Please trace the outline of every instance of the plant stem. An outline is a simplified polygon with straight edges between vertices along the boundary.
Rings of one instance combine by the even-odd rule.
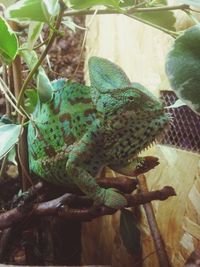
[[[182,5],[166,6],[161,7],[143,8],[139,8],[133,7],[124,11],[128,14],[138,13],[155,12],[163,11],[178,10],[188,10],[190,9],[189,5],[183,4]],[[94,14],[94,10],[79,10],[75,11],[73,10],[71,11],[66,11],[64,14],[64,16],[71,16],[76,15],[74,16],[85,15],[92,15]],[[97,13],[98,15],[115,14],[121,14],[121,12],[117,10],[109,9],[104,9],[102,10],[98,10]]]
[[[19,109],[23,101],[24,90],[25,91],[28,84],[36,72],[48,53],[57,35],[57,32],[60,26],[64,12],[65,8],[65,5],[60,0],[60,12],[58,16],[57,20],[55,24],[55,28],[51,35],[48,43],[45,49],[41,55],[38,61],[30,72],[23,84],[21,88],[17,103],[17,106]]]
[[[4,175],[6,170],[7,163],[8,155],[7,153],[3,159],[1,166],[0,173],[0,181],[4,179]]]
[[[3,76],[2,74],[3,78],[3,79],[6,85],[8,85],[8,76],[7,67],[4,63],[3,65]],[[10,117],[11,113],[11,107],[9,102],[5,96],[6,111],[7,116]]]
[[[198,24],[199,22],[197,18],[195,18],[193,14],[188,10],[184,10],[184,11],[195,24]]]
[[[152,236],[156,250],[160,267],[171,267],[168,256],[166,251],[164,242],[161,235],[158,227],[153,209],[153,207],[151,203],[147,203],[143,205],[146,215],[149,226]],[[138,178],[139,187],[142,193],[147,193],[148,191],[147,182],[146,184],[146,179],[145,175],[139,175]]]

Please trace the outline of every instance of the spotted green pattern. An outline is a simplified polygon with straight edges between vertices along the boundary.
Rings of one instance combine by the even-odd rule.
[[[139,84],[130,82],[128,78],[122,70],[116,65],[105,59],[94,57],[90,59],[89,66],[91,83],[91,87],[86,86],[64,80],[57,80],[52,83],[53,91],[53,98],[50,102],[44,103],[39,102],[33,114],[32,119],[29,125],[28,134],[29,160],[30,170],[50,182],[68,187],[70,189],[77,187],[82,190],[85,194],[94,199],[95,204],[103,204],[110,207],[116,208],[126,205],[126,199],[117,191],[111,188],[107,189],[101,188],[96,182],[95,177],[103,166],[109,166],[114,170],[120,172],[120,168],[124,168],[132,162],[135,169],[134,160],[139,152],[146,147],[154,140],[157,135],[161,133],[168,122],[168,118],[165,114],[162,106],[156,98],[145,88]]]

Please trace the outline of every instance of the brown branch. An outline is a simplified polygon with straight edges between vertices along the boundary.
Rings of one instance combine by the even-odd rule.
[[[200,251],[199,249],[195,249],[197,250],[193,251],[187,260],[184,266],[185,267],[199,267],[200,265]]]
[[[171,186],[166,186],[162,188],[164,189],[147,192],[142,192],[138,194],[132,195],[125,195],[126,198],[128,203],[127,207],[130,207],[147,204],[151,204],[149,202],[153,201],[154,200],[158,200],[163,201],[172,196],[175,196],[176,194],[174,190]]]
[[[158,227],[153,209],[153,207],[151,203],[143,203],[147,219],[150,229],[154,243],[157,253],[159,264],[160,267],[169,267],[172,265],[171,264],[168,257],[162,237]],[[144,194],[151,193],[153,192],[148,192],[148,188],[147,186],[146,179],[145,175],[140,175],[138,178],[139,185],[140,191]],[[164,187],[170,192],[171,190],[171,196],[176,195],[176,194],[173,188],[169,187]],[[161,197],[162,199],[162,194]]]
[[[56,199],[47,202],[35,204],[29,203],[13,209],[1,214],[0,217],[0,229],[4,229],[13,226],[18,223],[31,218],[35,216],[58,216],[66,219],[73,220],[86,221],[91,220],[100,216],[113,214],[118,210],[113,209],[103,206],[92,206],[93,203],[92,200],[84,196],[78,196],[68,193]],[[163,200],[169,197],[174,195],[174,190],[170,187],[165,187],[161,190],[158,190],[151,192],[133,195],[125,195],[128,203],[127,207],[137,206],[153,200]],[[82,207],[77,209],[70,207],[78,207]]]

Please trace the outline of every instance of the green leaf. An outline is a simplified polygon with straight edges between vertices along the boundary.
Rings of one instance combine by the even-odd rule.
[[[198,0],[178,0],[179,3],[181,3],[193,6],[198,7],[200,7],[200,1]]]
[[[194,111],[200,115],[200,51],[199,47],[200,41],[200,25],[195,25],[182,33],[175,41],[170,51],[167,56],[166,61],[166,72],[172,88],[175,92],[178,97],[185,103]]]
[[[62,23],[63,24],[69,29],[73,31],[74,33],[76,30],[76,25],[71,17],[64,17]]]
[[[0,126],[0,137],[1,135],[0,142],[0,159],[4,157],[12,148],[17,142],[18,142],[22,127],[21,125],[11,124],[8,124]]]
[[[34,110],[38,101],[38,95],[36,90],[34,89],[26,89],[25,94],[26,98],[24,102],[24,104],[25,108],[28,113],[32,113]]]
[[[53,11],[52,4],[53,6],[54,0],[49,0],[49,5],[47,8],[47,1],[35,0],[21,0],[16,3],[12,5],[7,9],[5,13],[6,17],[12,20],[21,21],[34,21],[45,22],[49,23],[50,22],[53,15],[51,14]],[[56,10],[57,6],[57,4],[55,8]]]
[[[44,14],[46,14],[47,19],[49,16],[56,17],[54,16],[58,15],[59,11],[59,1],[57,0],[43,0],[42,2],[41,0],[42,9],[43,7]]]
[[[71,0],[70,2],[72,6],[72,8],[77,9],[85,9],[93,7],[97,5],[104,5],[114,7],[119,7],[119,5],[120,1],[118,0],[83,0],[85,1],[81,0]]]
[[[50,102],[53,96],[53,88],[51,83],[49,79],[45,73],[44,70],[40,70],[37,76],[37,90],[39,98],[42,103]]]
[[[3,61],[7,64],[10,64],[14,59],[18,51],[18,40],[16,36],[6,21],[1,17],[0,18],[0,36],[3,38],[0,38],[0,56]]]
[[[172,11],[155,11],[157,12],[139,13],[134,13],[133,17],[136,17],[148,22],[149,22],[155,25],[159,26],[168,30],[174,31],[176,30],[174,26],[176,21],[176,19]]]
[[[31,50],[31,51],[27,49],[27,43],[24,43],[21,47],[22,51],[21,49],[20,54],[23,58],[23,59],[28,66],[30,70],[32,70],[37,62],[38,62],[38,57],[37,53],[33,50]]]
[[[141,244],[140,231],[137,225],[136,218],[132,212],[126,209],[124,209],[121,211],[120,222],[120,234],[124,245],[129,253],[136,255],[141,251]]]
[[[28,39],[27,41],[28,45],[28,49],[31,50],[33,49],[34,45],[38,38],[41,32],[43,27],[43,23],[39,22],[31,22],[29,26]]]
[[[13,164],[17,166],[16,155],[16,148],[14,147],[9,151],[8,156],[8,161],[13,163]]]

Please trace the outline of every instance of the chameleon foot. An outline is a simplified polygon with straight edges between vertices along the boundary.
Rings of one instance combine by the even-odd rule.
[[[108,188],[110,189],[106,189],[105,192],[104,201],[104,205],[109,207],[112,208],[117,208],[115,209],[121,208],[127,205],[127,201],[125,197],[116,190],[112,188]]]

